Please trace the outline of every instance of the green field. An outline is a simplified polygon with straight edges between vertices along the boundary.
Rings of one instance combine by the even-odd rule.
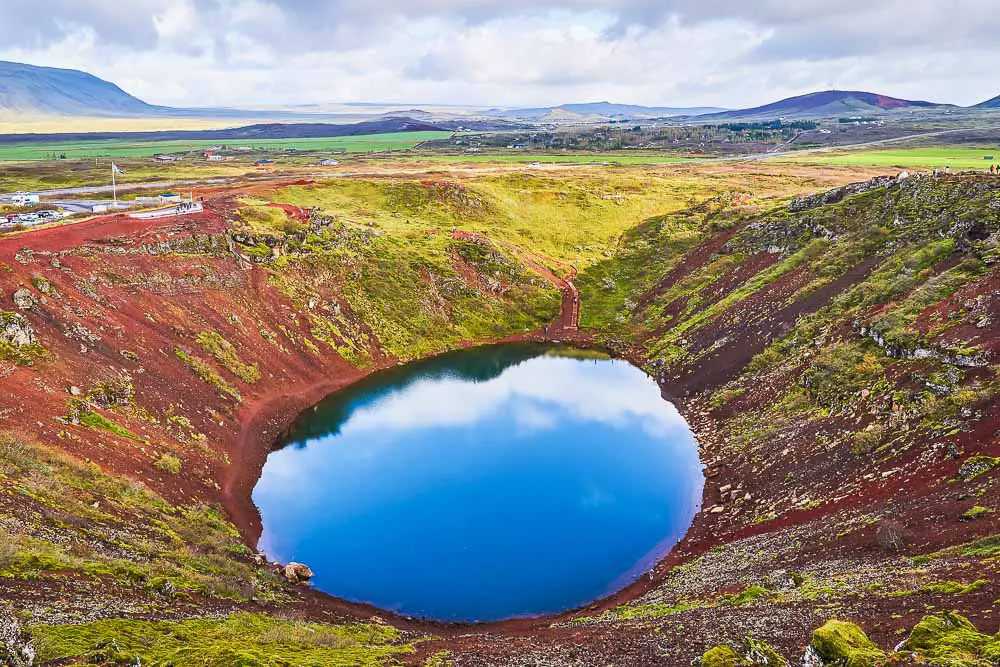
[[[692,158],[657,155],[582,154],[562,154],[544,155],[493,153],[484,153],[480,154],[448,155],[438,155],[430,154],[409,159],[432,162],[459,163],[509,163],[576,164],[622,164],[626,165],[645,164],[664,164],[690,162]]]
[[[795,157],[790,156],[781,161],[801,163],[852,166],[914,168],[928,169],[949,167],[954,170],[988,170],[991,163],[986,157],[993,156],[993,164],[1000,163],[1000,147],[979,147],[975,148],[955,147],[921,147],[917,148],[899,148],[880,150],[868,150],[852,152],[843,151],[818,152]]]
[[[453,135],[449,132],[409,132],[346,137],[295,139],[217,140],[138,141],[114,140],[14,144],[0,146],[0,161],[15,161],[65,159],[95,158],[100,157],[141,158],[163,153],[176,153],[203,150],[213,146],[226,145],[231,147],[250,146],[258,149],[271,151],[289,149],[304,151],[340,151],[352,153],[362,153],[409,149],[425,141],[445,139]]]

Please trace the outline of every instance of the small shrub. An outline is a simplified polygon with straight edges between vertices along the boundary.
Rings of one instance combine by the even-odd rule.
[[[16,537],[6,532],[0,532],[0,571],[4,570],[13,562],[15,557],[19,550],[19,544]]]
[[[871,425],[867,429],[858,432],[853,435],[851,441],[851,451],[854,455],[859,457],[867,455],[871,453],[882,444],[886,437],[888,430],[884,425],[876,423]]]
[[[164,453],[160,457],[154,464],[154,467],[164,472],[174,475],[176,475],[180,473],[182,469],[182,463],[180,459],[172,455]]]

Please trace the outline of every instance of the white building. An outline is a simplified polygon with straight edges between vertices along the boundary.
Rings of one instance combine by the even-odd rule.
[[[24,192],[18,192],[13,195],[11,200],[13,205],[18,206],[28,206],[40,203],[40,195]]]

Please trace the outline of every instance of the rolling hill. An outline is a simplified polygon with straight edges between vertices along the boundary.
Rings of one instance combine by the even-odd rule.
[[[945,108],[951,106],[923,101],[906,100],[868,92],[831,90],[796,96],[758,107],[723,112],[699,116],[699,120],[714,119],[718,120],[788,117],[830,117],[848,115],[878,114],[901,109],[924,109]]]
[[[976,105],[974,108],[987,109],[1000,109],[1000,95],[991,99]]]
[[[56,116],[116,117],[159,115],[171,111],[167,108],[150,105],[127,93],[117,86],[85,72],[28,65],[19,63],[0,61],[0,111],[14,114]]]

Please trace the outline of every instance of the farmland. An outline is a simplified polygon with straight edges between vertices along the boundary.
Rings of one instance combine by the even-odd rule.
[[[203,150],[219,145],[218,141],[208,140],[153,141],[98,140],[86,141],[0,145],[0,161],[21,161],[110,157],[115,158],[142,158],[164,153],[179,153]],[[256,139],[246,144],[255,149],[270,151],[292,150],[301,151],[321,151],[363,153],[410,149],[425,141],[441,139],[451,136],[451,132],[410,132],[346,137],[313,138],[303,139]],[[243,146],[242,141],[235,146]]]

